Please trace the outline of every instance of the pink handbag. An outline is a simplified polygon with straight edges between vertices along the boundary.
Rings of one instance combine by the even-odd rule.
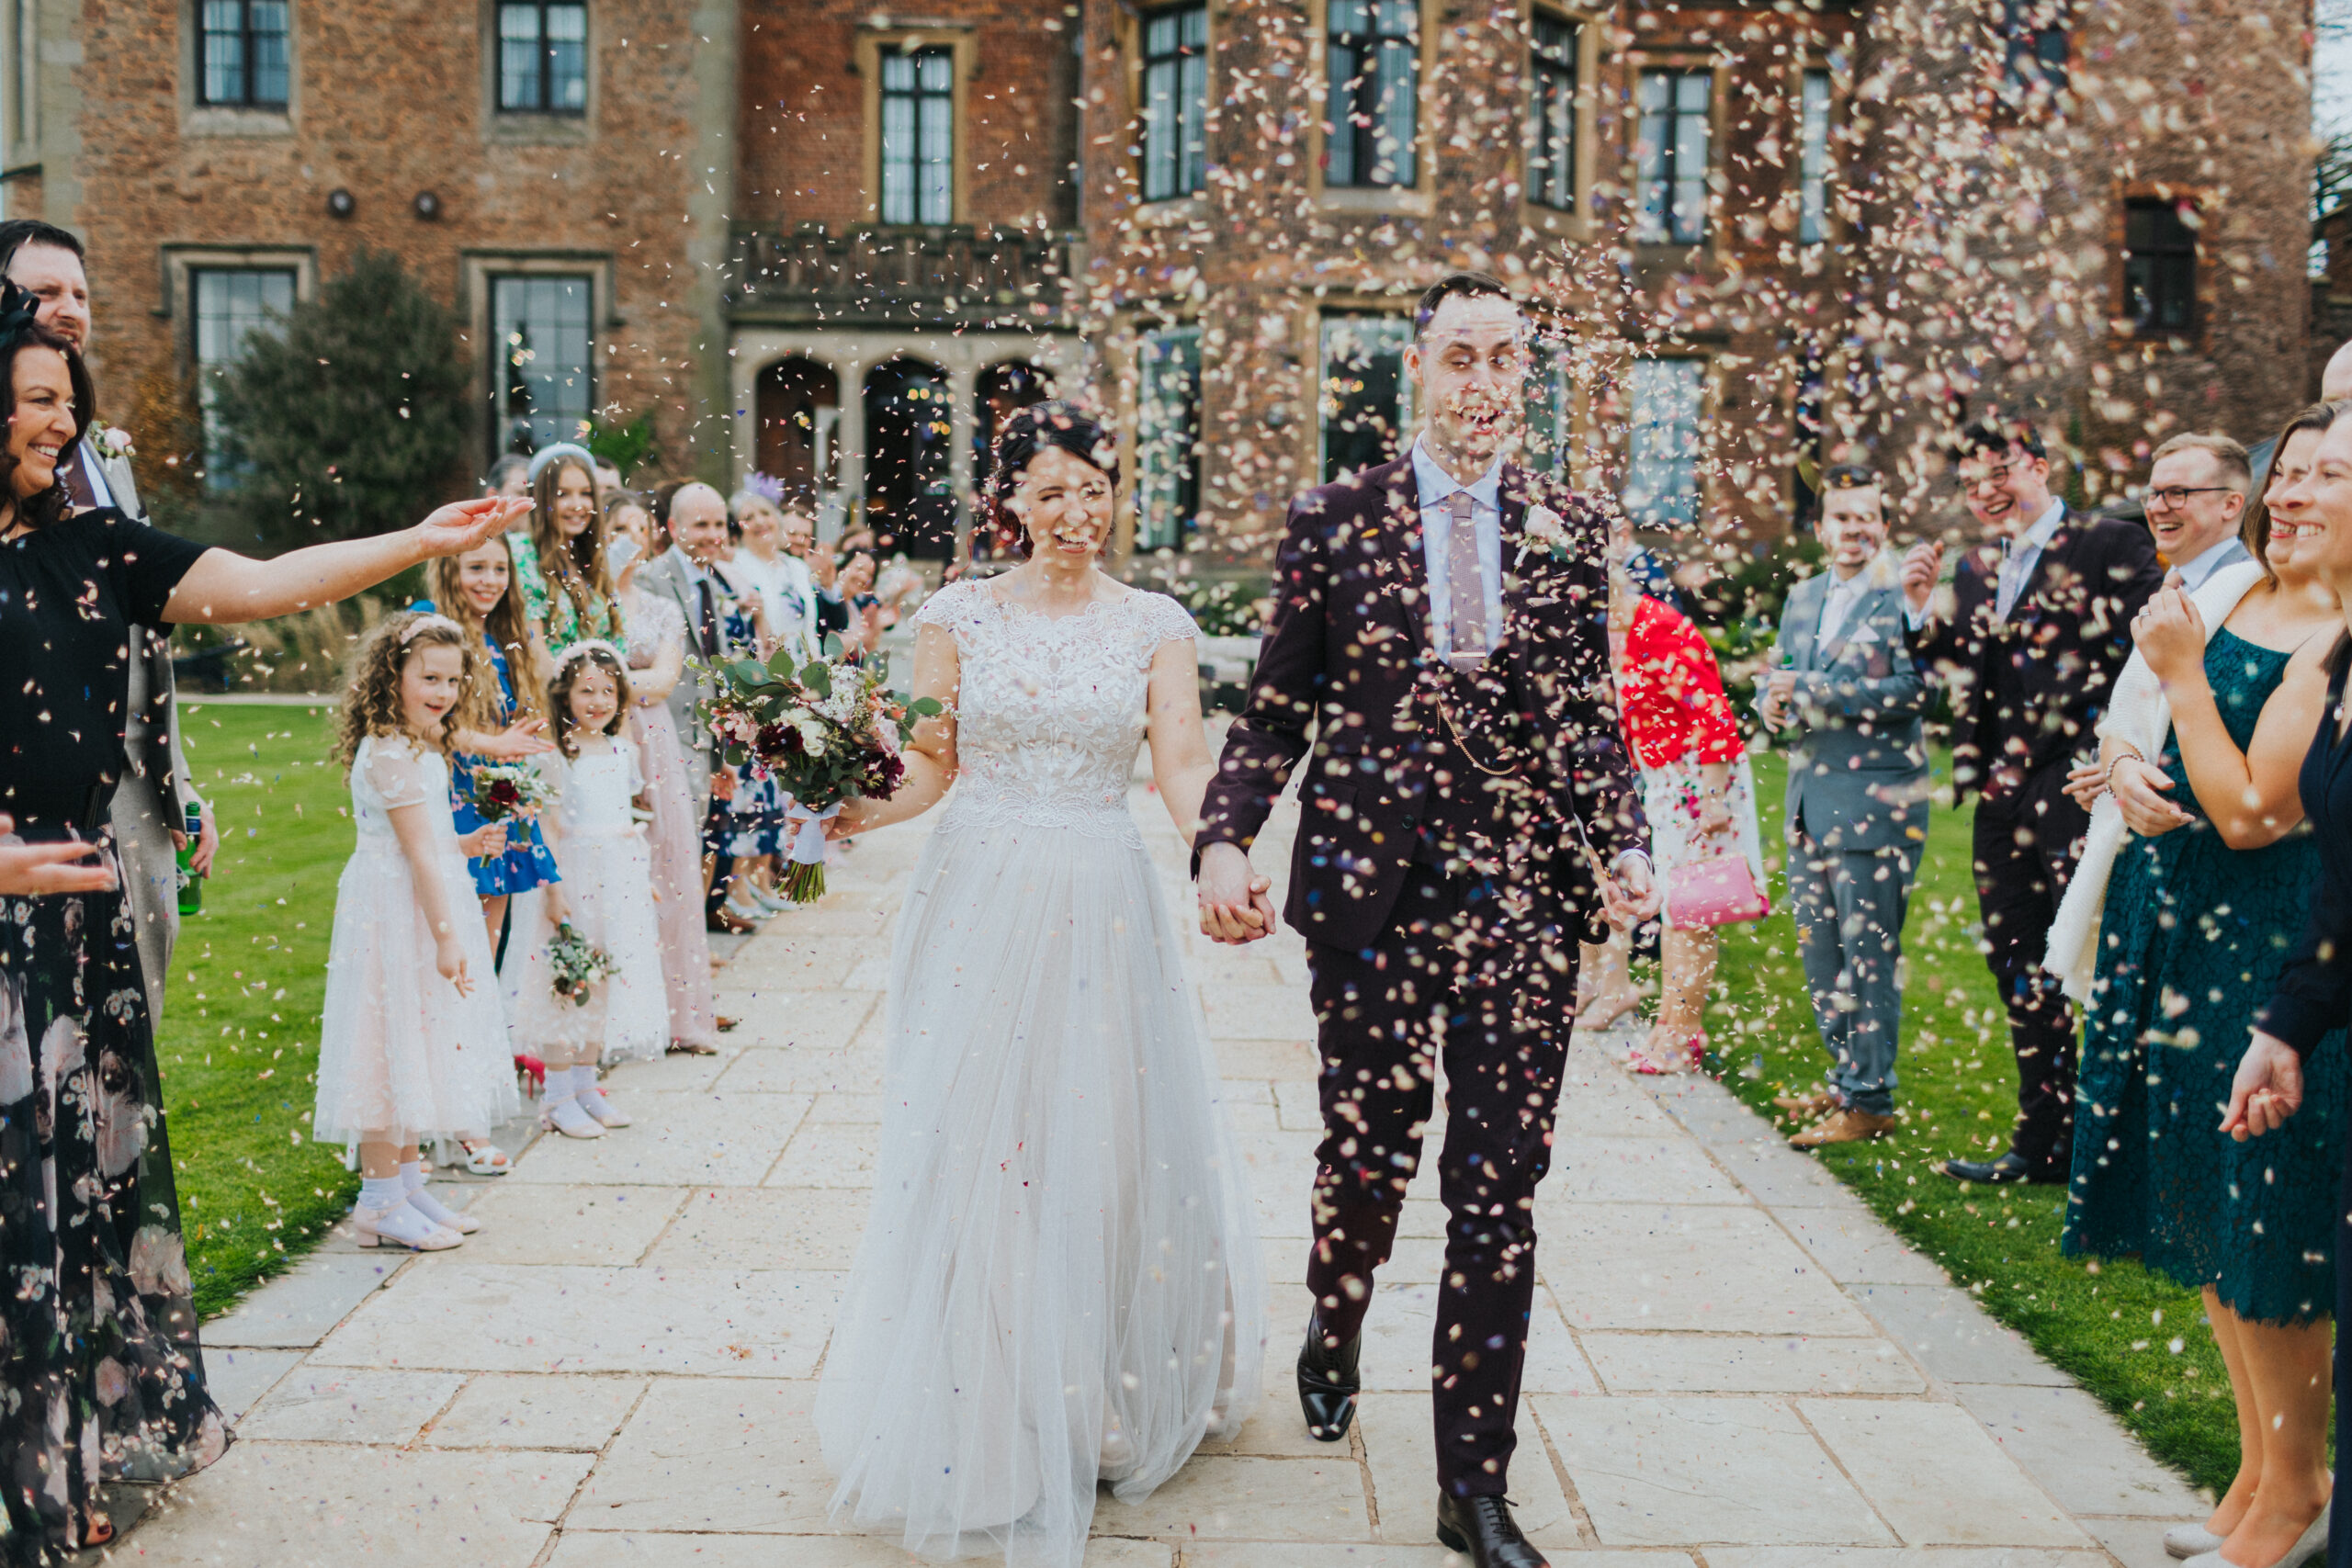
[[[1668,924],[1678,929],[1707,928],[1761,919],[1772,912],[1769,898],[1757,884],[1746,857],[1738,852],[1697,860],[1669,868],[1666,874]]]

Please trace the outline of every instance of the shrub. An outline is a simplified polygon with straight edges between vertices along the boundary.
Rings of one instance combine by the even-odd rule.
[[[470,403],[457,319],[388,253],[361,250],[347,272],[325,284],[315,299],[297,303],[276,333],[255,333],[247,340],[243,358],[220,379],[216,409],[222,441],[215,461],[228,466],[233,491],[262,534],[292,539],[364,536],[407,525],[454,491]]]

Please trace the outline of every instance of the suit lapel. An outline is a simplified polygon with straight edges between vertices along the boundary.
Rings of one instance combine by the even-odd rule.
[[[1836,662],[1845,650],[1857,632],[1878,613],[1883,598],[1894,590],[1882,588],[1866,592],[1849,612],[1833,642],[1821,651],[1818,666],[1825,669]]]
[[[1418,486],[1409,455],[1392,465],[1384,480],[1386,495],[1384,519],[1392,537],[1388,553],[1395,562],[1396,581],[1399,585],[1399,600],[1414,646],[1419,654],[1426,655],[1433,649],[1428,619],[1430,588],[1418,502]]]
[[[2047,544],[2038,552],[2012,606],[2009,619],[2013,622],[2019,621],[2043,585],[2053,558],[2061,557],[2070,547],[2075,536],[2072,527],[2073,514],[2070,511],[2063,511],[2060,525]]]
[[[1792,589],[1785,609],[1783,632],[1790,654],[1785,668],[1801,672],[1809,672],[1815,669],[1815,638],[1821,606],[1811,590],[1825,578],[1817,576],[1807,579]]]

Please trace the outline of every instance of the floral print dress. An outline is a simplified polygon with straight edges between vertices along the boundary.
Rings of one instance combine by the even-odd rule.
[[[626,652],[625,630],[618,606],[609,600],[596,601],[583,616],[570,596],[551,587],[528,533],[508,535],[515,581],[523,592],[528,622],[543,630],[549,654],[559,655],[574,642],[599,638]]]

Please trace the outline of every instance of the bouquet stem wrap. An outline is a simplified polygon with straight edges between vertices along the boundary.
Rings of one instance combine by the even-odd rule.
[[[780,886],[786,897],[795,903],[812,903],[821,899],[826,890],[827,840],[825,836],[826,825],[840,813],[839,803],[809,816],[796,807],[786,815],[793,834]]]

